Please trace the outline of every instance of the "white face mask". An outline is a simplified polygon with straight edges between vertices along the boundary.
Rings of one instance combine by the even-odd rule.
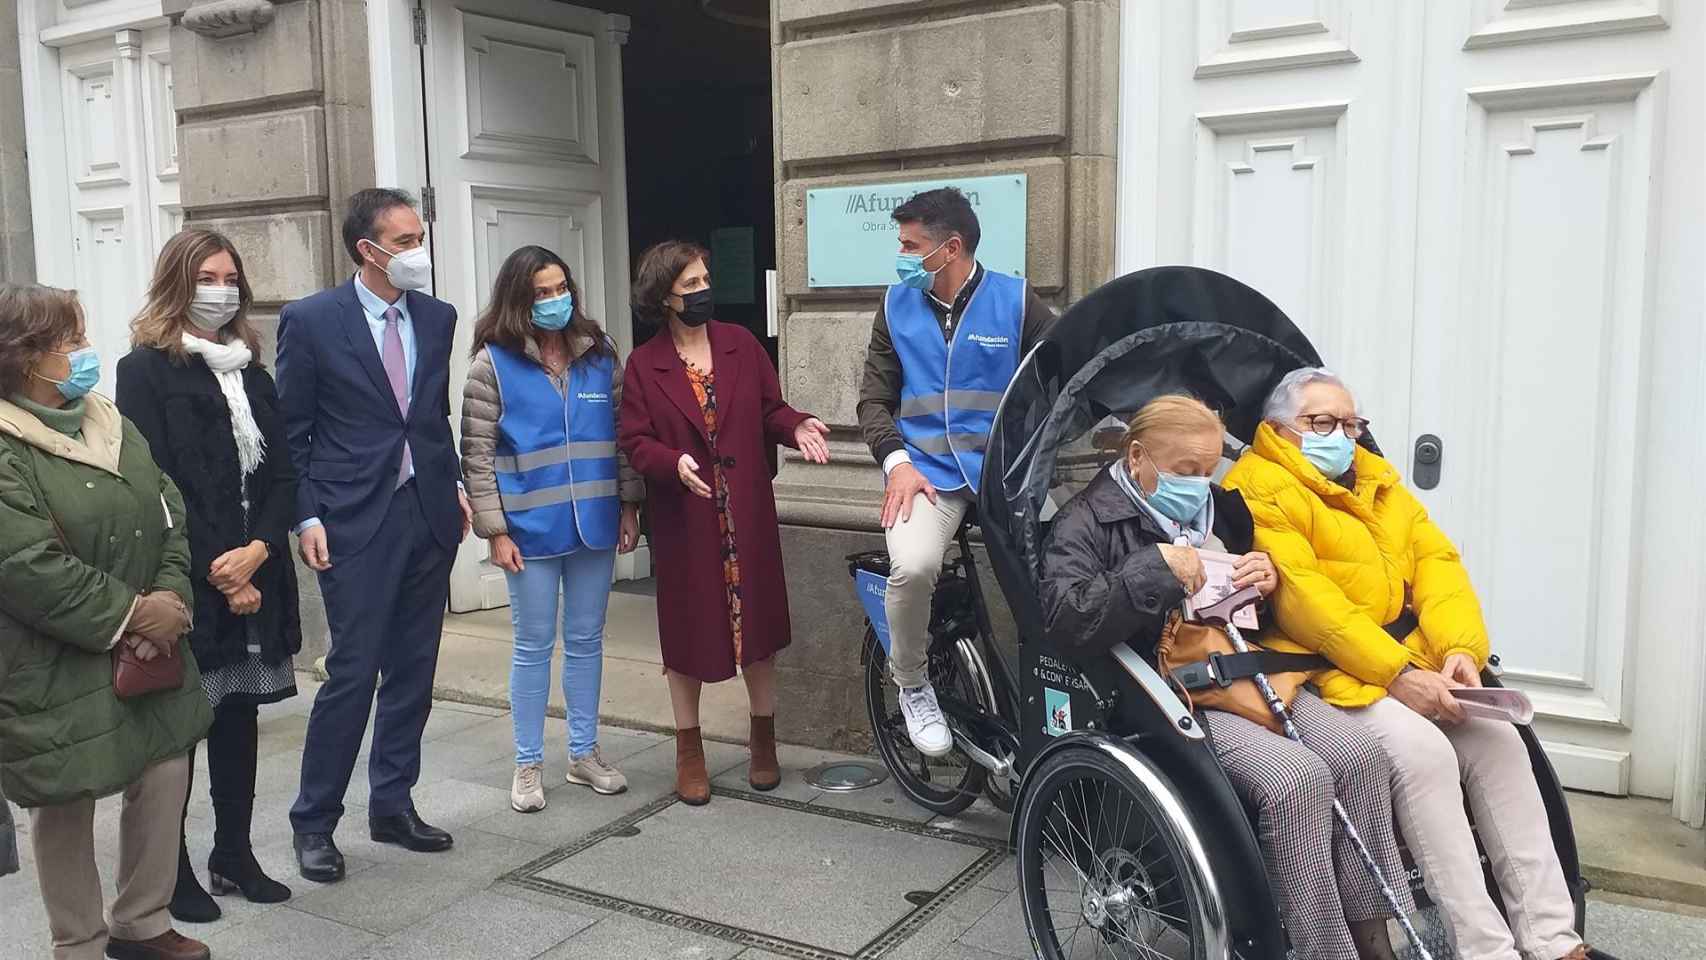
[[[392,285],[401,290],[422,290],[430,285],[432,266],[429,253],[424,246],[396,253],[388,250],[371,240],[366,240],[376,249],[392,255],[386,270],[387,278]]]
[[[240,290],[235,286],[198,285],[188,309],[190,322],[199,329],[211,333],[223,328],[234,316],[239,306]]]

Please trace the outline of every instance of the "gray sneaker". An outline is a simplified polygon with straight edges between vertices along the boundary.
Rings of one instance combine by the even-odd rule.
[[[538,812],[546,807],[546,799],[542,783],[542,766],[538,764],[517,766],[512,780],[511,805],[516,812],[525,813]]]
[[[627,790],[627,779],[613,766],[604,760],[599,749],[595,747],[591,754],[572,759],[566,777],[567,783],[589,786],[597,793],[605,795],[621,794]]]

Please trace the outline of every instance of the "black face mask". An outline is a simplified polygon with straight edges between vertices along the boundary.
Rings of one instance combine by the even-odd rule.
[[[692,329],[705,325],[711,318],[715,307],[712,290],[709,288],[680,296],[684,304],[677,314],[682,324]]]

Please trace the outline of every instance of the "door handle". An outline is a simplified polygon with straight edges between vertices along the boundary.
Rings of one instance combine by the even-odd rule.
[[[1441,465],[1443,454],[1443,442],[1438,436],[1431,434],[1424,434],[1417,438],[1414,448],[1414,483],[1419,489],[1428,490],[1434,489],[1439,484]]]

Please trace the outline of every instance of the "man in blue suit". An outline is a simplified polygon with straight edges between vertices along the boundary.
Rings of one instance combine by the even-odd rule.
[[[343,227],[344,244],[359,268],[350,282],[285,306],[279,318],[277,380],[293,464],[300,478],[296,528],[302,560],[318,573],[331,635],[327,674],[309,719],[298,797],[290,812],[301,875],[314,882],[337,882],[346,868],[332,837],[378,686],[369,774],[371,839],[426,853],[450,849],[451,835],[420,820],[410,797],[420,767],[420,738],[428,716],[452,561],[472,516],[459,484],[459,463],[449,422],[449,361],[456,318],[454,307],[419,291],[430,283],[431,271],[422,224],[406,192],[369,188],[353,195]]]

